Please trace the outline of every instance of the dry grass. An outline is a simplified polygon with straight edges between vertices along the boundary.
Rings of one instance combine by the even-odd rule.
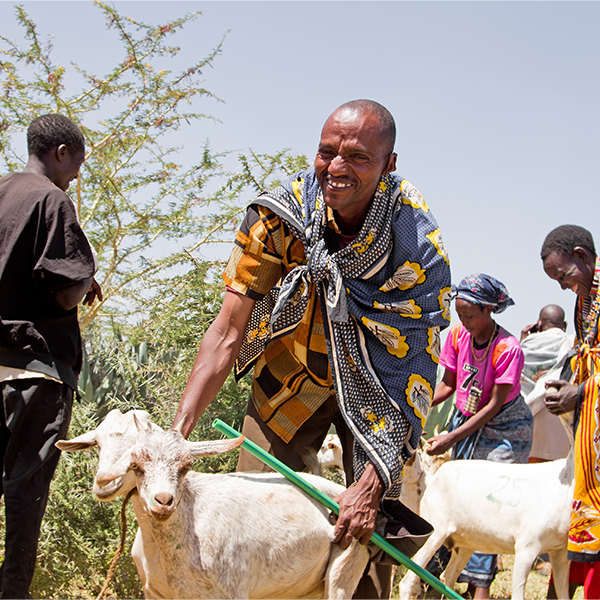
[[[504,555],[502,558],[502,567],[495,579],[490,590],[492,598],[510,598],[512,585],[512,567],[514,560],[514,555]],[[548,588],[549,576],[541,574],[539,571],[532,570],[528,577],[525,592],[525,598],[528,600],[545,600]],[[394,590],[392,596],[394,598],[399,598],[398,584],[404,572],[400,566],[396,574]],[[431,589],[427,591],[425,598],[439,598],[440,594],[435,590]],[[456,591],[463,596],[466,592],[467,584],[458,583]],[[579,587],[574,597],[576,600],[583,599],[583,588]]]

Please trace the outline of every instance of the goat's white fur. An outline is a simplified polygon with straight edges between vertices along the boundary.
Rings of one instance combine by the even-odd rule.
[[[434,532],[426,543],[412,559],[424,568],[442,543],[452,550],[452,556],[443,578],[451,588],[474,550],[490,553],[515,554],[512,588],[512,600],[523,599],[527,577],[537,556],[548,551],[551,561],[558,598],[568,598],[568,578],[567,539],[573,490],[574,473],[572,455],[566,459],[536,464],[508,464],[489,461],[461,460],[449,462],[441,467],[436,474],[426,479],[426,486],[418,473],[408,474],[409,469],[422,469],[421,461],[406,467],[403,493],[411,495],[410,487],[416,482],[424,489],[412,493],[417,500],[421,494],[420,515],[434,526]],[[418,577],[409,571],[400,584],[400,599],[406,600],[418,592]]]
[[[131,497],[139,526],[132,552],[148,598],[288,598],[313,597],[346,598],[351,597],[368,561],[368,549],[355,542],[344,552],[333,542],[333,528],[328,519],[328,510],[279,474],[269,473],[210,474],[187,472],[193,457],[223,452],[239,444],[239,440],[190,443],[175,431],[165,432],[144,416],[112,412],[96,430],[58,446],[65,450],[77,450],[99,444],[102,478],[95,477],[94,491],[100,499],[109,500],[137,486],[139,494]],[[316,487],[332,498],[345,488],[320,477],[302,474]]]

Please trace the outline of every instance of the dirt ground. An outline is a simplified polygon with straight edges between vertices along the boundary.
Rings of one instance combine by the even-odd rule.
[[[512,567],[514,560],[514,556],[510,555],[502,555],[502,566],[491,587],[491,594],[492,598],[510,598],[512,583]],[[548,587],[549,575],[545,575],[536,570],[532,570],[527,580],[525,591],[525,598],[528,600],[545,600]],[[402,567],[400,567],[396,574],[393,598],[398,598],[398,584],[403,574]],[[439,598],[440,594],[436,590],[432,589],[427,591],[425,598],[430,599]],[[457,592],[463,596],[466,592],[467,584],[458,583],[457,586]],[[579,587],[574,598],[578,600],[583,598],[583,589]]]

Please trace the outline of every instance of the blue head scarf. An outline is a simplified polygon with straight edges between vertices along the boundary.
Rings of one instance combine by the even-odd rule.
[[[506,286],[498,280],[486,274],[480,273],[472,273],[464,278],[457,286],[452,286],[453,299],[461,299],[480,306],[493,306],[492,313],[500,313],[510,306],[516,304],[509,295]]]

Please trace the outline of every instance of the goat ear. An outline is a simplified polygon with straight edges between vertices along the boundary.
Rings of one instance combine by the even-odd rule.
[[[247,439],[243,436],[238,437],[238,438],[214,441],[192,442],[186,441],[186,446],[194,457],[211,456],[226,452],[236,448],[242,444]]]
[[[96,430],[93,430],[69,440],[60,440],[55,443],[55,446],[61,450],[67,452],[71,452],[89,449],[97,444],[95,437]]]

